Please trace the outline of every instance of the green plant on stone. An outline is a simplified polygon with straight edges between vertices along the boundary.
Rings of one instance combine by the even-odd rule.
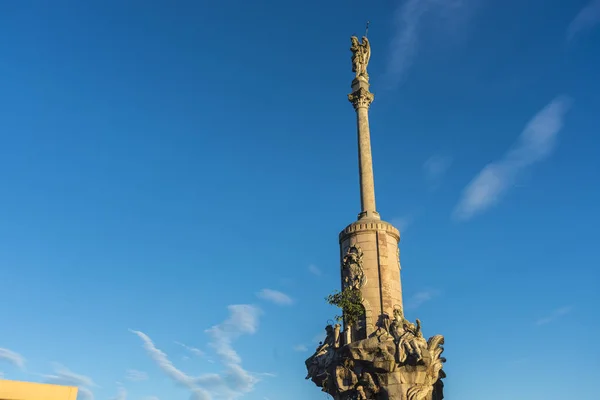
[[[335,291],[325,299],[330,305],[334,305],[342,310],[342,315],[338,315],[335,317],[338,322],[344,320],[347,325],[352,326],[356,324],[361,316],[364,314],[364,309],[362,303],[362,296],[360,290],[351,286],[349,286],[340,291]]]

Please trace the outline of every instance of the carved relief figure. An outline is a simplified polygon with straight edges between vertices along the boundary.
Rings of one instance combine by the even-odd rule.
[[[363,270],[363,259],[362,261],[363,254],[362,250],[357,245],[352,245],[348,250],[342,261],[342,267],[344,271],[344,283],[346,287],[351,287],[359,290],[366,282],[366,277]]]
[[[417,363],[423,359],[423,351],[427,351],[427,343],[422,334],[420,321],[416,319],[416,326],[404,318],[403,313],[401,309],[394,309],[394,319],[390,326],[390,332],[397,343],[398,349],[398,361],[402,363],[411,355]]]
[[[350,49],[353,53],[352,58],[352,71],[356,73],[356,78],[363,77],[368,79],[367,68],[371,55],[371,51],[370,44],[368,40],[364,35],[362,38],[362,42],[361,44],[356,36],[351,36],[351,42],[352,44]]]
[[[353,361],[348,359],[344,359],[341,364],[337,366],[335,372],[336,380],[336,384],[338,392],[342,393],[351,391],[356,385],[358,381],[357,375],[354,371],[355,366]]]
[[[390,333],[394,338],[397,343],[404,333],[403,323],[404,319],[403,313],[401,308],[397,308],[393,310],[394,318],[390,325]]]
[[[377,337],[379,341],[383,341],[388,339],[391,334],[391,325],[389,316],[386,314],[381,314],[376,325],[377,327],[376,331],[371,334],[371,337]]]
[[[444,338],[440,335],[435,335],[428,340],[427,347],[431,358],[429,363],[428,363],[424,382],[420,384],[415,385],[408,389],[407,394],[407,400],[423,400],[428,398],[433,395],[435,399],[443,399],[443,384],[440,380],[446,376],[442,370],[443,364],[446,360],[441,355],[443,351]]]
[[[363,370],[357,383],[355,389],[357,393],[357,398],[360,400],[366,400],[371,399],[379,392],[379,388],[375,382],[374,378],[370,373],[365,370]]]
[[[427,349],[427,342],[423,337],[420,328],[420,322],[417,318],[416,322],[416,326],[408,321],[404,320],[404,333],[400,340],[407,351],[410,355],[412,355],[417,362],[421,361],[423,357],[423,351]]]
[[[327,325],[326,330],[326,337],[324,342],[318,346],[313,356],[306,360],[306,365],[308,373],[305,379],[309,379],[325,373],[327,369],[334,359],[335,351],[340,346],[340,325],[335,323],[335,326]]]

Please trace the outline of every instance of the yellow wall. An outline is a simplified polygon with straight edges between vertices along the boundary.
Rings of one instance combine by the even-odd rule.
[[[4,380],[0,380],[0,400],[76,400],[78,390],[77,387],[24,382]]]

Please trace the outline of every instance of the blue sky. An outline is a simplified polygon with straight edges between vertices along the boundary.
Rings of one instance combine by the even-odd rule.
[[[378,212],[401,229],[402,278],[408,318],[420,318],[426,335],[446,335],[446,398],[472,400],[597,399],[600,350],[592,343],[599,328],[599,256],[597,251],[600,96],[600,2],[596,0],[494,0],[346,1],[95,1],[19,1],[0,3],[0,169],[0,322],[0,372],[8,379],[77,384],[81,399],[302,399],[325,396],[305,378],[304,363],[336,312],[323,298],[339,286],[338,234],[360,211],[354,112],[346,98],[351,80],[349,35],[362,34],[367,18],[373,51],[369,71],[375,99],[370,114]]]

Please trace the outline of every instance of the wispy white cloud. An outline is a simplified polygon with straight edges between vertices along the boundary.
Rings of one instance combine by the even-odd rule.
[[[211,336],[210,346],[215,350],[225,370],[219,373],[210,373],[197,376],[190,376],[179,369],[172,363],[164,352],[157,348],[151,339],[144,333],[140,331],[131,331],[141,339],[148,354],[165,374],[175,382],[189,389],[194,400],[209,400],[213,398],[234,399],[251,391],[263,375],[252,373],[243,369],[241,365],[241,358],[232,347],[232,341],[242,335],[255,333],[258,328],[258,319],[261,313],[259,309],[250,305],[229,305],[230,317],[222,323],[214,326],[205,331]]]
[[[416,293],[407,300],[405,304],[405,309],[416,309],[425,303],[430,301],[441,294],[439,291],[434,289],[426,289],[428,290],[423,290]]]
[[[410,214],[400,217],[392,218],[391,220],[391,224],[397,228],[401,233],[402,234],[406,232],[410,225],[412,225],[416,218],[414,214]]]
[[[204,352],[201,350],[197,348],[189,346],[180,342],[174,342],[178,345],[181,346],[187,350],[191,353],[199,357],[203,357],[204,356]]]
[[[4,361],[9,363],[21,369],[25,369],[25,363],[26,361],[24,357],[20,354],[5,348],[0,348],[0,361]]]
[[[209,393],[199,387],[196,383],[196,378],[188,375],[174,366],[165,353],[156,347],[152,340],[144,333],[140,331],[130,330],[142,340],[144,348],[147,353],[163,372],[171,379],[178,384],[188,388],[197,399],[202,400],[209,400],[213,397]]]
[[[263,299],[274,303],[278,305],[289,305],[293,304],[293,300],[289,296],[282,292],[270,289],[264,289],[257,293],[258,297]]]
[[[112,400],[126,400],[127,398],[127,390],[123,387],[119,387],[118,390],[117,394],[110,399]]]
[[[452,157],[445,155],[434,155],[425,161],[423,168],[425,175],[425,177],[431,189],[435,189],[439,184],[441,180],[451,166],[453,161]]]
[[[308,267],[309,272],[316,276],[322,276],[322,272],[316,265],[312,264]]]
[[[300,344],[299,345],[295,345],[293,348],[294,351],[301,352],[306,352],[308,351],[308,347],[306,345]]]
[[[577,36],[591,30],[599,24],[600,24],[600,0],[591,0],[585,7],[581,9],[570,24],[567,30],[567,38],[570,42],[572,40]]]
[[[212,327],[206,331],[211,336],[212,340],[210,346],[214,348],[221,361],[225,364],[241,364],[241,359],[237,353],[231,346],[232,341],[244,334],[254,334],[258,328],[259,317],[262,313],[259,309],[251,305],[229,305],[230,316],[227,320],[220,324]]]
[[[44,375],[43,376],[48,383],[63,385],[74,386],[78,387],[78,400],[94,400],[94,395],[90,388],[98,387],[92,379],[84,375],[78,374],[59,364],[54,364],[54,370],[52,374]]]
[[[544,159],[550,155],[555,148],[557,136],[563,126],[563,121],[572,101],[568,97],[559,96],[535,115],[528,123],[515,144],[501,159],[485,166],[481,171],[467,186],[463,191],[461,198],[454,210],[453,217],[459,220],[466,220],[484,211],[498,202],[506,191],[511,188],[520,172],[531,165]]]
[[[535,324],[539,326],[548,324],[571,312],[572,311],[572,307],[568,306],[564,306],[554,310],[550,315],[540,318],[539,319],[535,321]]]
[[[148,380],[148,374],[145,372],[133,369],[131,369],[126,372],[126,379],[130,381],[137,382]]]
[[[390,56],[386,71],[387,79],[392,85],[396,85],[402,81],[406,73],[411,66],[417,54],[422,26],[426,18],[430,15],[444,15],[451,18],[458,12],[466,8],[469,2],[468,0],[407,0],[400,3],[394,14],[394,18],[395,32],[391,41]]]
[[[0,372],[0,379],[4,379],[5,378],[5,374],[2,372]]]

